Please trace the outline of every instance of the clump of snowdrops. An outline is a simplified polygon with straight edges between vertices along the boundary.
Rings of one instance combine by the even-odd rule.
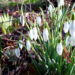
[[[38,62],[31,58],[37,69],[39,73],[39,75],[43,74],[44,75],[74,75],[75,73],[75,57],[74,59],[75,53],[75,48],[74,49],[75,44],[75,12],[73,10],[75,5],[74,4],[72,8],[69,12],[69,7],[70,5],[65,8],[63,7],[64,5],[64,0],[59,0],[58,3],[58,7],[56,8],[52,5],[54,4],[50,4],[48,8],[47,14],[49,15],[49,19],[51,23],[50,27],[49,25],[46,19],[45,20],[45,15],[42,9],[41,8],[41,13],[43,21],[44,21],[43,29],[42,32],[40,28],[42,27],[42,21],[40,16],[36,17],[35,22],[36,23],[29,22],[32,24],[29,26],[28,27],[27,22],[26,24],[29,30],[28,33],[28,37],[25,37],[26,41],[26,43],[25,47],[29,53],[30,50],[34,50],[33,51],[37,57],[38,58]],[[74,48],[72,51],[72,53],[68,56],[71,56],[67,59],[65,58],[66,56],[67,57],[67,53],[65,57],[64,56],[63,58],[64,50],[65,46],[69,54],[72,48]],[[65,33],[65,35],[63,38],[63,34]],[[69,13],[69,18],[68,16]],[[64,37],[64,41],[63,39]]]

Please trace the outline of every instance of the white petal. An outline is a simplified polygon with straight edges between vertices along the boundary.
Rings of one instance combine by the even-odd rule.
[[[22,25],[23,27],[25,23],[23,13],[20,17],[20,22]]]
[[[49,11],[51,12],[53,10],[52,5],[49,5],[48,10]]]
[[[29,15],[29,13],[27,13],[26,12],[25,17],[28,17]]]
[[[33,30],[31,29],[29,32],[29,36],[32,41],[34,37],[33,33]]]
[[[47,11],[47,14],[49,14],[49,11]]]
[[[70,38],[71,37],[67,36],[66,41],[66,45],[67,47],[70,43]]]
[[[50,16],[52,16],[53,11],[54,13],[55,8],[51,5],[49,5],[47,13],[48,15],[50,12]]]
[[[75,46],[75,37],[71,36],[70,38],[70,42],[71,46]]]
[[[29,40],[27,40],[26,43],[27,50],[30,51],[31,49],[31,44]]]
[[[37,40],[38,38],[38,33],[36,27],[34,27],[33,30],[33,34],[34,40]]]
[[[60,22],[58,25],[59,29],[60,27]]]
[[[63,29],[66,34],[69,30],[69,24],[70,23],[66,22],[64,24],[64,29]]]
[[[39,26],[41,26],[41,17],[36,17],[36,20]]]
[[[44,28],[43,33],[43,38],[45,42],[48,41],[49,37],[48,29],[46,28]]]
[[[75,37],[75,20],[73,21],[71,21],[70,24],[70,35],[74,37]]]
[[[20,44],[24,42],[21,40],[19,40],[20,43],[19,44],[20,49],[24,48],[23,47],[23,44]]]
[[[19,48],[15,49],[16,58],[17,57],[21,56],[20,55],[20,49]]]
[[[64,5],[64,0],[58,0],[58,5],[59,7]]]
[[[59,20],[62,16],[62,10],[60,8],[59,12],[59,16],[58,18]]]
[[[63,49],[62,43],[58,43],[57,46],[57,51],[58,55],[62,55]]]

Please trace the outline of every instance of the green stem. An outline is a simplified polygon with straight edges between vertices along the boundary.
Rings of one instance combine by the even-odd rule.
[[[60,75],[61,75],[61,71],[62,63],[62,56],[60,56],[60,62],[59,60],[60,70]]]
[[[6,30],[2,25],[2,30],[5,35],[7,34]]]

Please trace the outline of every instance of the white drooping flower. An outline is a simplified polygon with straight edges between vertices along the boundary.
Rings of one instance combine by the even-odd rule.
[[[23,27],[25,23],[23,14],[21,15],[20,16],[20,22],[22,25]]]
[[[60,22],[58,25],[59,29],[60,27]]]
[[[49,37],[49,33],[47,28],[44,28],[43,33],[43,38],[45,42],[48,41]]]
[[[26,43],[27,50],[30,51],[31,49],[31,44],[29,40],[27,40]]]
[[[64,28],[63,29],[66,34],[69,30],[69,26],[70,26],[68,22],[65,22],[64,24]]]
[[[41,17],[36,17],[36,21],[39,26],[43,25],[41,23]]]
[[[35,26],[33,29],[33,36],[34,40],[37,40],[38,39],[38,35],[37,28]]]
[[[66,45],[67,47],[70,43],[70,38],[71,37],[67,36],[66,41]]]
[[[17,58],[18,57],[20,56],[20,49],[18,48],[14,50]]]
[[[58,0],[58,7],[63,6],[64,6],[64,0]]]
[[[33,31],[32,28],[29,32],[29,36],[32,41],[34,38]]]
[[[48,11],[52,12],[53,8],[51,4],[50,6],[49,4]]]
[[[71,20],[70,23],[70,35],[73,37],[75,37],[75,20]]]
[[[75,46],[75,37],[71,36],[70,39],[70,44],[71,46]]]
[[[52,14],[55,9],[52,5],[49,5],[47,13],[48,15],[50,12],[51,16]]]
[[[47,11],[47,14],[49,14],[49,11]]]
[[[21,40],[19,40],[20,44],[19,42],[19,48],[22,49],[23,47],[23,41]]]
[[[57,51],[58,55],[62,55],[63,49],[62,43],[58,43],[57,46]]]
[[[62,8],[61,10],[60,8],[59,13],[58,19],[60,19],[61,18],[63,13],[62,12]]]
[[[27,13],[26,12],[25,17],[28,17],[29,15],[29,13]]]
[[[29,31],[29,36],[32,41],[33,39],[36,40],[38,39],[38,33],[36,27],[35,27]]]

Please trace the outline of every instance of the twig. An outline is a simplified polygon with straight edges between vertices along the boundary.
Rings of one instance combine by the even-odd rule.
[[[30,11],[32,11],[31,6],[31,1],[29,0],[30,7]]]
[[[24,3],[25,8],[29,9],[30,11],[30,8]]]
[[[24,1],[16,1],[18,2],[14,1],[0,1],[0,4],[4,4],[15,3],[22,3]]]
[[[47,0],[49,3],[50,4],[54,7],[53,3],[49,0]]]

